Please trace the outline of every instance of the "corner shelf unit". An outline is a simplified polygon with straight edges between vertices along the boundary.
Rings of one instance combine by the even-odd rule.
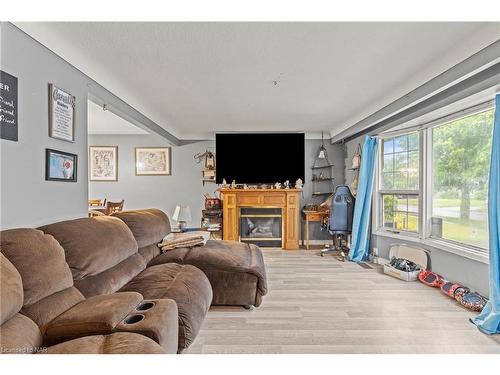
[[[313,170],[318,169],[324,169],[334,167],[334,165],[332,164],[326,164],[328,165],[320,166],[316,166],[314,164],[312,168]],[[317,156],[316,158],[315,163],[318,158]],[[325,151],[326,153],[326,150]]]
[[[318,197],[327,196],[333,194],[334,190],[334,180],[333,173],[334,165],[329,160],[326,148],[324,146],[323,142],[318,151],[312,167],[311,166],[312,174],[312,178],[313,188],[312,197]]]

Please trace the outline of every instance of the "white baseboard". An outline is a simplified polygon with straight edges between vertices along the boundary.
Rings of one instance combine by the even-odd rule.
[[[371,256],[370,259],[371,262],[377,264],[382,265],[386,264],[390,262],[390,260],[385,258],[375,256]]]
[[[332,241],[330,240],[310,240],[309,243],[311,245],[331,245],[332,243]],[[307,242],[308,241],[304,241],[304,246]],[[302,241],[300,241],[300,244],[302,244]]]

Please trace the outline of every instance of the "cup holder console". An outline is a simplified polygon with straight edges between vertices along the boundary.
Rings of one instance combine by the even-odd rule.
[[[134,324],[139,322],[143,320],[144,319],[144,315],[140,314],[137,314],[129,316],[128,317],[124,319],[124,323],[127,324]]]
[[[139,305],[136,309],[136,310],[141,311],[145,311],[150,309],[155,305],[154,302],[148,301],[149,302],[144,302]]]

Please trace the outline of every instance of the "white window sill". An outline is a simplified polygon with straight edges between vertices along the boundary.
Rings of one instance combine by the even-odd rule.
[[[419,238],[416,234],[393,233],[382,230],[378,230],[372,233],[373,235],[397,239],[414,243],[430,246],[439,250],[445,251],[457,255],[486,264],[489,264],[489,258],[488,253],[469,247],[456,244],[441,240],[431,238],[423,239]]]

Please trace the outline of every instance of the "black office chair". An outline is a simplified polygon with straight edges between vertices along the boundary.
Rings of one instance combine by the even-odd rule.
[[[333,195],[328,223],[328,231],[333,237],[333,246],[323,249],[319,255],[323,256],[328,253],[340,251],[340,255],[344,261],[350,248],[344,244],[349,244],[352,230],[352,223],[355,200],[347,184],[337,186]]]

